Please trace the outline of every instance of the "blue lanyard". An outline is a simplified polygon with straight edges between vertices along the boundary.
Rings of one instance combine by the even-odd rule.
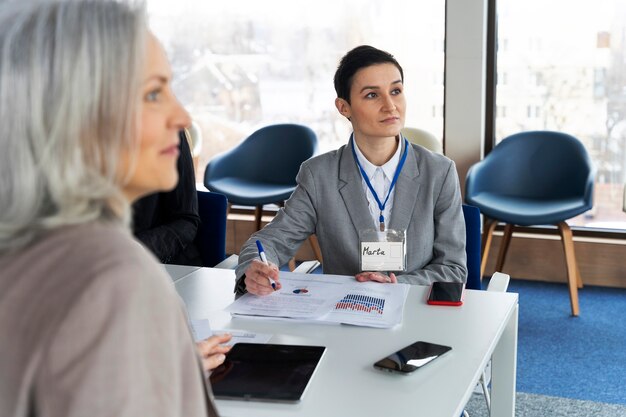
[[[380,225],[380,231],[385,231],[385,226],[383,212],[384,210],[390,195],[396,183],[407,157],[409,145],[408,140],[404,139],[405,144],[405,148],[397,167],[387,195],[383,203],[382,204],[367,175],[360,163],[355,150],[355,143],[353,135],[351,137],[352,153],[363,178],[377,203],[380,211],[379,221]]]

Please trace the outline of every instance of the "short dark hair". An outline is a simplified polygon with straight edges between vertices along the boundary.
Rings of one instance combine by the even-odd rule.
[[[354,76],[358,70],[374,65],[388,63],[394,64],[399,71],[403,82],[403,69],[391,53],[367,45],[361,45],[349,51],[341,60],[334,76],[334,86],[338,97],[343,99],[350,103],[350,92]]]

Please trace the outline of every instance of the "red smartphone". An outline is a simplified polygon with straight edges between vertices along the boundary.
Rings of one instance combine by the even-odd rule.
[[[465,283],[447,282],[434,282],[431,286],[427,301],[428,304],[433,305],[458,306],[463,305],[463,296],[465,287]]]

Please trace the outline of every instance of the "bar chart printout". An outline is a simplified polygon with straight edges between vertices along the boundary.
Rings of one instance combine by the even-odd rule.
[[[330,313],[322,319],[333,322],[355,325],[384,328],[389,328],[402,323],[404,306],[410,285],[404,284],[384,284],[369,282],[354,284],[339,297],[335,299],[334,307]]]
[[[346,294],[341,300],[336,303],[335,308],[336,311],[349,312],[349,311],[369,314],[382,315],[384,310],[385,299],[365,295],[355,294]]]
[[[248,293],[240,297],[225,309],[234,316],[252,316],[327,322],[382,328],[388,328],[401,324],[405,302],[410,288],[409,284],[384,284],[372,282],[359,283],[351,276],[302,274],[282,272],[280,276],[282,288],[267,296],[258,296]]]

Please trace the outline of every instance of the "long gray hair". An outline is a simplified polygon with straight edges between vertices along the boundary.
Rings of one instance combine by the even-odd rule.
[[[122,2],[111,0],[5,0],[0,9],[0,253],[26,245],[43,232],[62,226],[93,221],[110,221],[128,224],[129,206],[120,189],[128,174],[119,175],[118,165],[122,151],[137,149],[140,101],[140,82],[147,29],[145,6],[140,2]]]

